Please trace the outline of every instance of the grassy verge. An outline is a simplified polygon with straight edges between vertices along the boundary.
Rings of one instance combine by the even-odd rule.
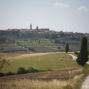
[[[83,73],[81,74],[83,74],[81,78],[78,79],[74,87],[74,89],[81,89],[83,83],[86,78],[89,74],[89,65],[85,65],[85,67],[83,69]]]

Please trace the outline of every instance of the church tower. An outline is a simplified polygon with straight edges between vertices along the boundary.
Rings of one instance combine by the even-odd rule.
[[[32,24],[30,24],[30,30],[32,30]]]

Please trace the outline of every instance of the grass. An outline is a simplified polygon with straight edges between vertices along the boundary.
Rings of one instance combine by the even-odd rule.
[[[44,72],[34,73],[27,74],[21,75],[8,76],[7,78],[7,76],[1,77],[0,82],[0,89],[62,89],[66,86],[69,85],[73,87],[74,87],[75,84],[78,78],[79,79],[81,78],[81,70],[79,69],[75,69],[77,70],[73,70],[72,75],[71,81],[70,79],[69,81],[69,76],[68,71],[63,70],[57,71]],[[52,78],[52,80],[48,80],[50,78]],[[59,78],[63,78],[64,79],[59,79]],[[42,79],[46,79],[46,80],[42,80]],[[79,72],[80,74],[78,74]],[[67,89],[66,87],[65,89]],[[76,87],[75,89],[77,89]],[[31,78],[33,79],[30,79]],[[65,79],[66,78],[68,79]]]
[[[6,81],[7,82],[1,82],[0,85],[0,89],[62,89],[63,87],[64,86],[68,84],[67,81],[61,81],[55,80],[49,81],[35,80],[29,80],[26,79],[22,80],[8,81],[10,82]]]
[[[79,66],[76,62],[71,59],[73,58],[68,55],[64,53],[54,52],[56,53],[43,53],[29,54],[22,54],[22,55],[20,54],[16,56],[16,54],[12,56],[9,55],[11,54],[7,55],[9,54],[5,54],[5,59],[8,59],[9,61],[9,65],[4,65],[3,70],[2,68],[2,73],[12,72],[16,73],[19,67],[24,67],[25,69],[29,69],[27,68],[32,67],[38,70],[46,71],[49,70],[57,70],[71,68],[78,68]],[[4,55],[3,53],[3,57],[4,59]]]

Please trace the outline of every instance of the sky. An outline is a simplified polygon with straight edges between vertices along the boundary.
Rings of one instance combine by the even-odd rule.
[[[20,29],[25,28],[29,29],[30,24],[32,24],[33,28],[36,28],[37,25],[40,28],[49,28],[50,30],[59,31],[74,32],[78,32],[89,33],[89,0],[0,0],[0,28],[1,30],[8,29],[12,29],[16,28]]]

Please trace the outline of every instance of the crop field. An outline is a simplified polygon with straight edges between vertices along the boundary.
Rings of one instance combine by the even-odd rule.
[[[62,87],[68,84],[67,81],[61,81],[55,80],[49,81],[35,80],[31,80],[25,79],[23,80],[18,80],[6,82],[1,82],[0,87],[0,89],[62,89]]]
[[[36,69],[41,71],[56,70],[65,69],[72,68],[76,68],[80,67],[76,62],[72,60],[72,57],[62,52],[52,52],[50,53],[41,53],[27,54],[0,54],[0,58],[3,59],[4,59],[8,60],[9,64],[5,64],[2,70],[2,73],[6,73],[10,72],[17,73],[17,71],[19,67],[23,67],[23,68],[27,69],[31,67],[32,67]]]
[[[69,69],[65,70],[53,71],[46,72],[32,73],[17,75],[11,76],[7,76],[9,77],[5,76],[0,78],[0,89],[64,89],[63,87],[67,85],[68,84],[69,84],[74,87],[77,81],[77,79],[81,78],[82,76],[82,70],[80,69],[73,69],[72,71],[72,75],[70,81],[69,78],[69,72],[68,74]]]

